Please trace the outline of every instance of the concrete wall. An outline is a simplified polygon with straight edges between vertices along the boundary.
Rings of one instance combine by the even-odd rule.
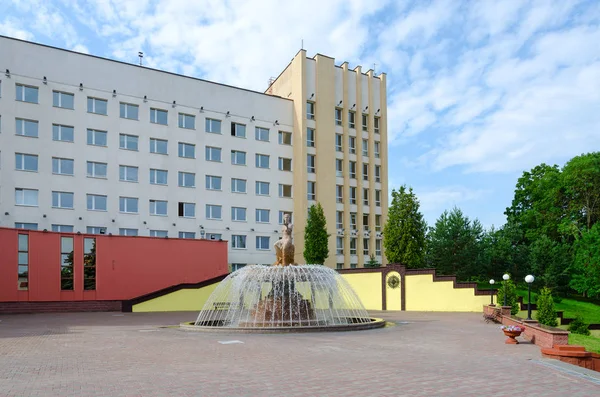
[[[434,276],[430,274],[424,275],[406,275],[406,311],[445,311],[468,312],[480,312],[484,304],[489,301],[489,296],[483,295],[475,296],[475,289],[471,288],[454,288],[454,281],[433,281]]]

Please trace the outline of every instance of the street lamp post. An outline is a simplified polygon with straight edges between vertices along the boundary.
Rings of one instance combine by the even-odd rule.
[[[506,273],[503,275],[504,285],[504,306],[507,306],[507,289],[506,291],[507,282],[510,278],[510,275]]]
[[[490,291],[490,295],[491,301],[490,305],[493,305],[493,290],[491,287]],[[494,283],[495,285],[495,280],[493,279],[492,278],[489,282],[492,287],[493,287]]]
[[[534,276],[532,275],[527,275],[525,278],[526,283],[527,281],[528,287],[528,315],[527,320],[532,320],[531,315],[531,284],[532,284],[534,280]]]

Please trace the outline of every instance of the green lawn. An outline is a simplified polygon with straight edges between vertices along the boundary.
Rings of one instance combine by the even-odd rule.
[[[569,334],[569,345],[577,345],[584,346],[586,349],[588,351],[600,354],[600,338],[598,335],[594,336],[595,335],[587,336],[575,334]]]
[[[591,324],[600,324],[600,305],[590,302],[582,301],[574,299],[563,298],[559,303],[555,302],[555,310],[559,311],[563,311],[563,316],[567,318],[575,318],[576,314],[578,313],[582,315],[586,323]],[[523,297],[524,304],[528,302],[527,290],[517,290],[518,295]],[[535,303],[538,295],[532,292],[532,303]],[[534,313],[531,317],[535,318]],[[526,318],[526,311],[525,316]]]

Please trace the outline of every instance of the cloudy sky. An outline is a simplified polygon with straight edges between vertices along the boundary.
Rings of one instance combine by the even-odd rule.
[[[390,189],[405,183],[415,188],[427,220],[432,224],[443,210],[457,205],[472,218],[477,217],[487,226],[504,224],[504,209],[510,204],[516,180],[522,172],[542,162],[563,165],[571,156],[600,149],[600,1],[422,0],[112,0],[4,0],[0,2],[0,34],[129,62],[137,62],[137,51],[145,52],[145,65],[261,91],[265,91],[269,77],[279,75],[303,43],[310,57],[317,52],[333,56],[338,64],[344,61],[388,74],[388,109]]]

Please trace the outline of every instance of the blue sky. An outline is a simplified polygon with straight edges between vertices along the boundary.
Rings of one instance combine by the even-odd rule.
[[[367,69],[376,64],[376,71],[388,73],[388,112],[390,189],[406,183],[415,189],[427,220],[431,225],[443,210],[456,205],[472,218],[479,218],[485,226],[504,224],[504,209],[510,205],[516,180],[525,171],[542,162],[561,165],[573,156],[600,148],[600,1],[472,1],[444,0],[434,1],[368,0],[205,0],[192,2],[187,0],[89,0],[83,3],[71,0],[5,0],[0,3],[0,34],[135,63],[138,51],[145,52],[144,62],[149,66],[261,91],[265,90],[269,77],[278,76],[303,43],[309,54],[322,53]]]

